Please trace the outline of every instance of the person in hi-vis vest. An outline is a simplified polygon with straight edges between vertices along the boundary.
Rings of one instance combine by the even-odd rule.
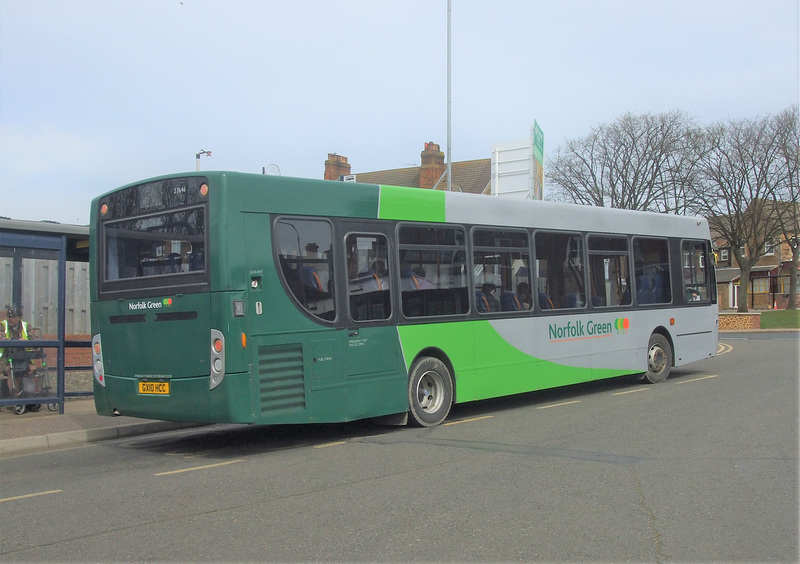
[[[22,315],[22,310],[17,306],[10,306],[6,312],[6,319],[0,322],[0,341],[5,340],[28,340],[28,324],[21,319]],[[7,349],[0,348],[0,377],[5,379],[9,395],[13,395],[15,391],[12,373],[12,369],[10,361],[8,357]]]

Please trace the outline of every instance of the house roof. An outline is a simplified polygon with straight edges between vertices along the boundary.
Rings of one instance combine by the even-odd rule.
[[[738,268],[732,267],[716,267],[716,283],[727,283],[735,281],[739,279],[742,271]],[[756,277],[763,278],[765,273],[768,274],[775,270],[779,269],[780,265],[765,265],[763,266],[756,266],[752,267],[750,273]]]
[[[733,281],[739,279],[740,275],[740,269],[736,268],[716,268],[716,279],[717,283],[728,283]]]
[[[488,188],[491,181],[491,159],[478,159],[452,163],[452,190],[478,194],[489,192]],[[356,181],[362,183],[380,184],[413,187],[420,187],[420,167],[407,168],[368,172],[355,172]],[[446,172],[435,189],[445,190],[447,183]]]

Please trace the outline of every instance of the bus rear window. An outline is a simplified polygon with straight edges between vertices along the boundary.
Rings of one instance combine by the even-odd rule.
[[[202,206],[135,218],[107,222],[104,227],[105,240],[104,281],[111,281],[198,272],[206,271],[205,246],[206,242],[205,223],[205,211]]]

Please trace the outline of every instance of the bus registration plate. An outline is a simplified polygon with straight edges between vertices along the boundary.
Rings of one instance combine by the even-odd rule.
[[[140,394],[169,394],[170,390],[169,382],[139,382],[138,385]]]

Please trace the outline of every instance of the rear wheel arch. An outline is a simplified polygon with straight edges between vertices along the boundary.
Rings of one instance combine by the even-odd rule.
[[[414,362],[423,357],[432,357],[441,361],[449,371],[451,377],[453,388],[453,403],[456,404],[457,380],[455,369],[451,360],[447,354],[439,348],[435,347],[431,347],[424,349],[417,354],[410,366],[413,366]]]
[[[432,427],[441,424],[446,418],[455,400],[455,380],[453,375],[452,364],[447,357],[434,349],[427,349],[416,356],[408,371],[408,401],[410,418],[408,422],[424,427]]]

